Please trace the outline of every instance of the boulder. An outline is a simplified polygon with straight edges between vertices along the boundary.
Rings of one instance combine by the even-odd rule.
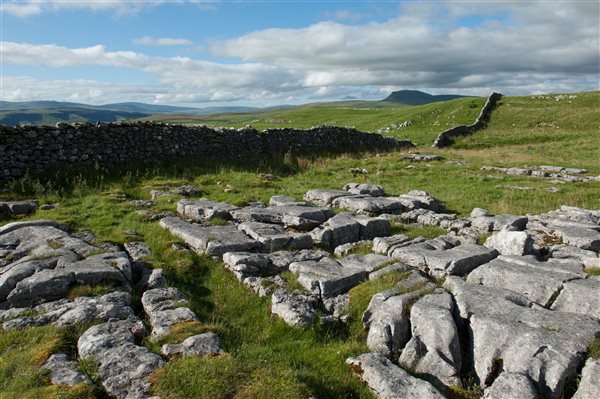
[[[351,214],[352,213],[339,213],[320,226],[315,229],[310,233],[314,242],[327,245],[335,249],[337,246],[362,240],[370,240],[377,237],[390,235],[391,226],[389,221],[383,219]]]
[[[520,256],[534,254],[533,239],[527,232],[519,231],[501,230],[501,231],[489,237],[484,244],[486,247],[496,249],[501,255],[513,255]]]
[[[367,195],[354,195],[352,196],[345,196],[334,199],[332,205],[338,208],[346,209],[360,214],[373,215],[378,215],[383,213],[390,214],[395,214],[404,212],[406,208],[402,201],[397,198],[389,197],[375,197]]]
[[[254,222],[276,224],[280,224],[287,227],[305,231],[315,228],[336,214],[330,209],[319,208],[306,206],[282,205],[273,207],[246,207],[231,212],[234,219],[240,222]]]

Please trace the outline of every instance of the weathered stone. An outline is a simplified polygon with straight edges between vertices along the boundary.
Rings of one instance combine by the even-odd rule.
[[[349,243],[341,245],[336,247],[334,251],[334,255],[340,257],[344,256],[357,249],[363,247],[371,247],[373,243],[372,240],[362,240],[353,243]]]
[[[341,265],[347,268],[353,268],[362,269],[369,273],[379,269],[384,266],[393,262],[392,258],[384,255],[370,253],[372,254],[353,254],[337,260]]]
[[[410,320],[412,337],[404,349],[399,359],[399,364],[422,375],[428,376],[446,385],[460,385],[460,374],[462,363],[458,331],[453,319],[454,304],[451,295],[443,291],[425,296],[413,305],[410,312]]]
[[[307,205],[305,202],[299,201],[291,197],[280,195],[275,195],[277,196],[272,196],[269,201],[269,206],[303,206]]]
[[[375,197],[385,196],[384,190],[382,186],[368,183],[349,183],[344,186],[344,190],[352,194],[359,195],[369,195]]]
[[[403,263],[399,262],[395,262],[395,263],[385,266],[382,268],[374,271],[369,274],[369,280],[373,280],[390,273],[395,272],[406,272],[413,269],[412,267]]]
[[[155,288],[159,288],[166,287],[167,284],[165,275],[163,269],[150,269],[142,275],[140,280],[135,287],[144,291]]]
[[[178,202],[177,206],[177,210],[181,215],[194,221],[201,221],[219,219],[230,220],[232,217],[230,212],[240,208],[224,202],[216,202],[203,198],[202,199],[194,200],[183,199]]]
[[[385,254],[390,254],[393,249],[397,247],[406,245],[411,239],[407,236],[402,234],[385,237],[376,237],[373,241],[373,245],[372,250],[375,252]]]
[[[161,349],[161,354],[166,357],[169,358],[176,356],[194,356],[217,355],[222,353],[219,336],[211,332],[195,335],[187,338],[180,344],[164,344]]]
[[[562,290],[552,305],[550,309],[562,312],[582,314],[600,319],[600,281],[589,279],[579,279],[565,282],[562,286]]]
[[[495,249],[489,249],[481,245],[469,244],[465,244],[443,251],[430,251],[425,253],[426,264],[430,274],[434,276],[451,275],[465,275],[482,264],[488,262],[493,259],[499,254]]]
[[[257,277],[251,276],[243,279],[243,283],[248,287],[255,293],[260,297],[264,297],[272,294],[274,290],[281,288],[286,288],[289,284],[279,276],[261,277]]]
[[[348,309],[350,304],[350,296],[347,294],[343,294],[332,298],[328,298],[323,301],[323,305],[326,311],[333,315],[335,318],[339,318],[344,315]]]
[[[398,196],[399,199],[408,210],[417,209],[422,208],[431,210],[435,212],[442,212],[445,210],[445,206],[439,202],[425,191],[417,190],[412,190],[405,194]]]
[[[583,363],[583,356],[592,338],[600,333],[600,320],[571,313],[567,314],[549,310],[540,307],[530,308],[531,302],[525,297],[513,291],[466,283],[460,278],[451,276],[446,279],[445,286],[454,296],[458,315],[467,325],[469,336],[468,346],[473,356],[474,369],[482,386],[487,387],[494,381],[499,369],[509,372],[525,374],[533,381],[540,396],[554,399],[559,398],[567,381],[575,377],[578,367]]]
[[[367,273],[363,267],[359,267],[353,266],[345,267],[337,261],[331,258],[324,258],[318,261],[309,261],[295,262],[289,265],[289,270],[297,274],[299,283],[303,285],[305,288],[318,294],[323,298],[332,297],[343,293],[366,279]]]
[[[485,217],[489,217],[493,216],[490,212],[484,209],[480,208],[475,208],[471,211],[470,216],[472,218]]]
[[[311,236],[316,243],[326,244],[332,248],[348,243],[364,240],[372,239],[376,237],[389,235],[391,227],[389,221],[378,218],[374,218],[358,215],[353,215],[349,213],[339,213],[311,232]]]
[[[391,214],[400,213],[406,210],[406,206],[398,198],[390,197],[376,197],[364,195],[355,195],[351,196],[345,196],[334,199],[332,203],[335,207],[349,210],[360,214],[373,215],[378,215],[384,213]]]
[[[77,370],[77,366],[75,362],[71,361],[67,355],[63,353],[57,353],[52,355],[42,367],[43,368],[50,370],[50,378],[52,384],[62,384],[72,386],[79,384],[86,384],[91,385],[92,383],[90,379],[84,374]]]
[[[284,248],[293,249],[307,249],[312,248],[312,239],[309,234],[303,233],[290,233],[281,225],[253,222],[244,222],[237,226],[242,231],[262,244],[264,250],[270,252],[279,250]]]
[[[202,189],[199,188],[193,185],[183,185],[174,188],[170,190],[170,192],[177,195],[188,196],[197,196],[202,194],[203,193]]]
[[[546,262],[541,262],[530,256],[525,257],[501,256],[475,269],[467,278],[468,283],[479,284],[491,287],[510,289],[523,295],[533,302],[545,307],[550,306],[556,295],[562,288],[564,283],[575,278],[585,278],[581,264],[576,261],[551,259]]]
[[[364,381],[379,399],[399,399],[408,398],[431,399],[442,399],[445,397],[429,383],[425,381],[413,377],[401,368],[395,365],[389,360],[382,355],[377,353],[367,353],[354,358],[349,358],[345,361],[357,375]]]
[[[325,207],[327,206],[331,206],[334,200],[337,198],[348,196],[352,196],[353,194],[346,191],[340,190],[315,189],[307,191],[304,196],[304,200],[317,206]]]
[[[376,305],[370,304],[367,312],[371,312],[369,317],[362,316],[366,328],[368,328],[367,343],[368,348],[374,352],[380,353],[387,357],[391,357],[398,350],[404,347],[410,338],[410,322],[409,315],[411,305],[422,295],[421,291],[416,291],[398,295],[400,291],[393,290],[389,290],[390,296],[386,298]]]
[[[538,399],[539,397],[535,386],[527,376],[521,373],[502,372],[489,388],[485,390],[482,399],[507,399],[511,398],[528,399]]]
[[[271,313],[280,317],[289,325],[295,327],[306,327],[313,321],[316,314],[318,302],[318,298],[312,294],[304,293],[299,291],[289,292],[285,289],[276,289],[272,296],[272,300]]]
[[[239,275],[239,279],[242,280],[248,276],[257,276],[271,274],[277,270],[271,266],[271,261],[268,255],[261,253],[239,252],[228,252],[223,255],[223,260],[230,270]]]
[[[188,308],[183,306],[188,303],[185,297],[177,288],[169,287],[171,288],[157,288],[146,291],[142,296],[141,300],[144,310],[148,316],[153,329],[150,337],[155,340],[168,334],[172,325],[183,321],[197,321],[196,315]]]
[[[283,271],[288,270],[290,264],[295,262],[310,261],[318,261],[324,258],[330,257],[329,253],[320,249],[312,250],[304,249],[296,252],[280,251],[268,254],[273,266],[279,271]]]
[[[305,206],[297,206],[281,205],[283,206],[267,207],[266,208],[254,207],[243,208],[231,212],[232,216],[238,221],[243,222],[255,222],[277,224],[281,224],[288,227],[300,230],[309,230],[319,225],[336,214],[331,209],[327,209]]]
[[[135,318],[122,321],[111,321],[91,327],[79,338],[77,346],[80,358],[93,357],[98,363],[98,375],[103,387],[109,395],[119,399],[127,399],[144,397],[150,391],[151,385],[149,379],[150,375],[157,369],[163,366],[164,362],[161,357],[151,352],[147,348],[135,345],[136,338],[140,340],[145,332],[144,324]]]
[[[502,230],[488,238],[484,244],[486,247],[496,249],[501,255],[513,255],[520,256],[532,254],[534,253],[533,240],[527,232],[521,231],[516,231]]]
[[[578,388],[572,399],[596,399],[600,393],[600,359],[589,358],[586,363],[581,373],[581,380]]]
[[[142,260],[143,258],[151,256],[152,253],[149,247],[145,242],[137,241],[129,242],[124,244],[125,250],[131,259],[132,261],[136,262]]]
[[[178,218],[169,217],[161,220],[160,225],[168,230],[176,236],[182,239],[188,244],[197,252],[203,252],[212,256],[222,256],[224,253],[234,251],[248,251],[258,247],[259,243],[251,239],[241,232],[234,226],[202,226],[186,222]]]

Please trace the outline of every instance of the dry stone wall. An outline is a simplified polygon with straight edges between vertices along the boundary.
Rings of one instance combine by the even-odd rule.
[[[195,156],[225,159],[258,159],[270,156],[280,156],[289,152],[297,153],[318,151],[323,152],[388,151],[414,147],[413,143],[382,136],[374,133],[364,133],[351,128],[324,126],[305,130],[289,129],[273,129],[260,132],[250,127],[238,129],[160,124],[152,122],[135,123],[91,124],[44,126],[0,127],[0,181],[21,177],[28,171],[35,173],[45,172],[60,164],[79,165],[91,165],[96,163],[108,166],[128,161],[159,160],[185,156]]]
[[[486,126],[492,111],[498,101],[502,96],[500,93],[492,92],[488,97],[484,105],[474,123],[469,125],[461,125],[453,127],[445,131],[441,132],[435,140],[432,146],[439,148],[447,146],[452,138],[463,135],[469,134],[482,129]]]

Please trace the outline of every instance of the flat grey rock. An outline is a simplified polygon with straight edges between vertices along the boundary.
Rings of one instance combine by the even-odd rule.
[[[180,344],[164,344],[161,349],[161,354],[166,357],[169,358],[176,356],[194,356],[217,355],[222,353],[219,336],[212,332],[195,335],[187,338]]]
[[[391,226],[389,221],[379,218],[373,218],[344,212],[336,215],[314,230],[310,233],[314,242],[327,245],[333,248],[345,244],[365,240],[370,240],[377,237],[390,235]]]
[[[348,196],[352,196],[353,194],[343,190],[312,189],[306,192],[304,196],[304,200],[317,206],[324,207],[332,206],[334,200],[341,197]]]
[[[251,290],[260,297],[264,297],[272,294],[276,289],[288,287],[288,283],[279,276],[259,277],[251,276],[243,279],[243,284]]]
[[[176,236],[182,239],[197,252],[206,254],[212,256],[222,256],[225,252],[240,251],[248,251],[258,247],[259,243],[245,235],[234,226],[205,226],[189,223],[175,217],[161,218],[160,225],[168,230]]]
[[[147,348],[135,345],[136,339],[141,339],[145,333],[145,328],[140,320],[133,318],[128,320],[118,321],[111,321],[91,327],[79,337],[77,346],[80,359],[90,357],[98,361],[98,377],[104,389],[109,395],[118,399],[145,398],[151,389],[150,376],[154,371],[163,366],[164,362],[161,357],[151,352]]]
[[[142,260],[143,258],[151,256],[152,253],[149,247],[145,242],[139,241],[135,241],[131,242],[124,243],[125,250],[131,259],[132,261],[136,262]]]
[[[368,183],[349,183],[344,186],[344,190],[350,192],[351,194],[362,195],[369,195],[375,197],[380,197],[386,195],[382,186]]]
[[[60,223],[52,220],[44,219],[40,219],[38,220],[8,223],[0,227],[0,236],[4,235],[12,231],[26,227],[53,227],[62,230],[66,231],[67,229],[66,225]]]
[[[538,399],[539,397],[535,386],[532,382],[526,375],[521,373],[503,372],[498,377],[488,389],[486,389],[482,398],[485,399],[509,399],[513,398],[526,399]]]
[[[427,266],[430,274],[434,276],[453,275],[465,275],[481,265],[494,259],[499,253],[494,249],[490,249],[480,245],[472,244],[463,244],[447,250],[426,252],[425,257]]]
[[[307,205],[306,202],[300,201],[297,200],[291,197],[280,195],[275,195],[277,196],[272,196],[269,201],[269,206],[284,206],[288,205],[297,206],[303,206]]]
[[[309,230],[318,226],[336,214],[330,209],[306,206],[282,205],[271,207],[252,207],[242,208],[231,212],[232,216],[239,222],[254,222],[276,224],[280,224],[286,227],[304,231]]]
[[[345,209],[361,214],[372,215],[378,215],[383,213],[390,214],[401,213],[405,211],[406,207],[400,199],[392,197],[375,197],[368,195],[355,195],[351,196],[345,196],[334,199],[332,203],[334,207]]]
[[[562,286],[560,293],[550,308],[556,311],[586,315],[600,319],[600,281],[592,279],[578,279],[565,282]]]
[[[523,295],[533,302],[545,307],[550,306],[552,301],[566,282],[575,278],[585,278],[581,264],[575,261],[550,259],[546,262],[541,262],[532,257],[501,256],[479,267],[469,274],[466,282],[492,287],[509,289]]]
[[[426,192],[419,190],[412,190],[405,194],[403,194],[398,197],[403,204],[407,210],[419,209],[419,208],[431,210],[435,212],[442,212],[445,210],[445,206],[438,201]]]
[[[187,300],[183,294],[178,289],[173,287],[168,288],[157,288],[146,291],[142,296],[141,300],[144,310],[147,315],[152,326],[151,339],[155,340],[168,334],[172,325],[184,321],[197,321],[196,315],[186,306]]]
[[[308,290],[316,293],[323,298],[336,296],[343,293],[363,281],[367,279],[367,273],[364,267],[351,266],[345,267],[337,261],[331,258],[324,258],[318,261],[304,261],[291,263],[288,269],[298,275],[298,282]]]
[[[461,384],[460,377],[462,361],[458,330],[453,319],[454,303],[451,295],[444,291],[427,295],[417,301],[412,307],[410,313],[411,337],[398,360],[399,364],[422,375],[427,376],[447,386]]]
[[[411,337],[410,328],[410,307],[423,293],[419,290],[400,295],[400,290],[396,290],[392,289],[387,292],[379,303],[374,304],[373,298],[366,313],[370,311],[370,316],[363,315],[363,319],[364,325],[368,328],[367,343],[368,348],[374,352],[380,353],[387,357],[391,357],[398,350],[404,347]]]
[[[346,362],[354,372],[360,376],[361,380],[365,381],[378,399],[403,399],[408,398],[431,399],[444,399],[445,397],[428,382],[415,378],[401,368],[395,365],[383,355],[376,353],[367,353],[354,358],[348,358]]]
[[[84,374],[77,370],[77,366],[75,362],[71,361],[67,355],[63,353],[57,353],[50,356],[50,357],[45,364],[40,367],[50,370],[50,378],[52,384],[62,384],[72,386],[79,384],[84,384],[91,385],[92,383],[90,379]]]
[[[565,383],[576,376],[578,368],[582,365],[587,348],[593,337],[600,334],[600,320],[582,315],[552,311],[540,307],[532,308],[532,303],[524,296],[513,291],[464,282],[461,278],[450,276],[445,280],[445,286],[453,294],[460,319],[468,321],[469,341],[467,345],[473,356],[474,369],[481,385],[485,388],[491,384],[500,365],[505,372],[521,373],[529,377],[534,384],[540,396],[554,399],[561,396]]]
[[[290,293],[285,289],[276,289],[272,296],[272,300],[271,313],[282,318],[286,324],[295,327],[305,327],[312,323],[316,315],[318,303],[318,297],[312,294],[296,291]]]
[[[401,262],[395,262],[377,270],[370,273],[368,279],[373,280],[379,278],[387,274],[395,272],[405,272],[409,271],[413,269],[412,267]]]
[[[232,219],[231,212],[240,208],[225,202],[217,202],[211,201],[205,198],[201,199],[194,200],[184,199],[180,200],[177,205],[177,212],[184,217],[194,221],[209,221],[215,219],[221,219],[228,220]]]
[[[368,274],[383,267],[393,262],[393,259],[387,256],[379,254],[353,254],[337,260],[343,266],[347,268],[356,268],[365,270]]]
[[[313,243],[310,235],[305,233],[296,233],[287,231],[284,226],[280,225],[256,222],[244,222],[238,225],[238,229],[242,231],[252,238],[261,243],[264,250],[271,252],[286,248],[289,249],[311,249]]]
[[[581,379],[577,390],[572,399],[597,399],[600,394],[600,359],[588,358],[581,373]]]

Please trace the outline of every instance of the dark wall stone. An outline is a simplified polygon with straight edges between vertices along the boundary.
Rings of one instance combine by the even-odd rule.
[[[152,122],[137,123],[81,124],[71,125],[62,123],[55,126],[32,126],[10,127],[0,125],[0,181],[22,177],[28,171],[35,173],[46,172],[60,164],[81,165],[91,165],[96,163],[107,166],[129,161],[144,160],[161,160],[192,155],[201,157],[225,159],[259,159],[269,156],[281,156],[289,152],[298,153],[384,151],[413,148],[414,144],[408,141],[400,141],[374,133],[365,133],[349,128],[325,126],[305,130],[291,129],[272,129],[261,132],[249,127],[239,129],[161,124]]]

